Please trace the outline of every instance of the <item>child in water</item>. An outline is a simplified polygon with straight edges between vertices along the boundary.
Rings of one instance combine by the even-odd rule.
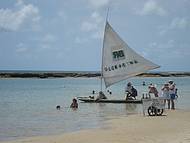
[[[73,98],[73,102],[71,103],[70,108],[78,108],[78,106],[77,99],[75,98]]]

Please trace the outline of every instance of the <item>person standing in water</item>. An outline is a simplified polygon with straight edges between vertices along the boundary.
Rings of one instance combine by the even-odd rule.
[[[175,110],[173,109],[175,109],[175,105],[174,101],[176,97],[177,93],[175,92],[177,92],[175,83],[171,80],[169,82],[169,90],[171,105],[171,109]]]
[[[70,108],[72,108],[77,109],[78,107],[77,99],[75,98],[73,98],[73,102],[71,103]]]
[[[149,88],[149,92],[148,92],[150,96],[150,93],[154,94],[155,97],[158,97],[158,91],[155,86],[151,83],[148,87]]]
[[[168,109],[170,109],[170,99],[169,88],[169,84],[167,83],[166,82],[162,88],[161,87],[162,93],[162,95],[164,99],[164,103],[166,103],[167,100],[168,105]]]

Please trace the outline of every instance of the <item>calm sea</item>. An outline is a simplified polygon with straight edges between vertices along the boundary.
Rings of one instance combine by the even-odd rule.
[[[93,89],[97,91],[100,89],[100,82],[98,78],[62,78],[57,79],[0,79],[0,141],[7,140],[12,140],[26,137],[58,134],[92,128],[105,127],[105,121],[111,119],[116,118],[119,116],[128,116],[132,114],[142,113],[142,105],[130,104],[113,104],[79,103],[79,109],[75,110],[70,109],[69,107],[73,98],[79,96],[90,96]],[[174,80],[177,86],[179,97],[176,102],[176,107],[180,109],[190,110],[190,77],[166,78],[148,78],[136,77],[126,81],[121,82],[108,89],[112,91],[112,95],[108,95],[108,98],[117,99],[121,99],[125,98],[124,92],[124,88],[127,82],[130,80],[137,89],[139,94],[140,99],[142,92],[147,92],[147,86],[141,86],[144,80],[147,84],[152,83],[156,84],[159,91],[163,83],[167,82],[170,79]],[[61,105],[61,111],[55,109],[56,105]]]

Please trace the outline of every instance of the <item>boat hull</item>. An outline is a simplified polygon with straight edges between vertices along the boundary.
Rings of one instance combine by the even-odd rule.
[[[80,101],[88,103],[126,103],[124,104],[128,103],[141,104],[142,104],[142,100],[120,100],[106,99],[97,100],[93,99],[85,98],[78,98]]]

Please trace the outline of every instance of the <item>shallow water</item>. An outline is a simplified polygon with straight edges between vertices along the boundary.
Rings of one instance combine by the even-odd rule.
[[[93,90],[99,91],[100,87],[100,81],[96,78],[65,78],[61,79],[0,79],[0,141],[16,139],[26,137],[35,136],[64,133],[83,129],[100,127],[104,126],[104,121],[122,116],[127,116],[131,114],[142,113],[142,105],[130,104],[121,104],[79,103],[79,109],[75,110],[70,109],[69,107],[73,97],[82,96],[89,96]],[[137,77],[126,81],[121,82],[108,89],[112,91],[112,95],[108,95],[108,98],[119,99],[125,98],[124,91],[125,84],[129,81],[131,81],[138,91],[140,99],[142,93],[147,91],[147,86],[141,86],[144,80],[147,84],[152,83],[156,84],[159,91],[163,83],[167,82],[170,79],[174,80],[177,86],[179,98],[176,102],[176,107],[180,109],[190,109],[190,77],[166,78],[143,78]],[[61,111],[55,109],[56,105],[61,105]]]

